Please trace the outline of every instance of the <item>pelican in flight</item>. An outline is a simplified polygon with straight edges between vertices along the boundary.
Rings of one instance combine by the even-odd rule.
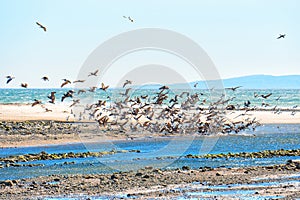
[[[105,86],[103,82],[101,85],[101,86],[100,90],[101,88],[104,92],[105,91],[108,89],[109,85]]]
[[[38,22],[35,23],[46,32],[47,30],[47,28]]]
[[[6,84],[7,84],[12,81],[15,77],[11,76],[6,76],[7,79]]]
[[[224,89],[228,89],[234,91],[239,88],[243,86],[238,86],[236,87],[226,88]]]
[[[278,34],[280,35],[276,38],[278,39],[285,38],[286,34]]]
[[[132,84],[132,81],[128,80],[126,80],[123,85],[123,89],[126,85],[131,84]]]
[[[261,97],[265,99],[266,99],[272,95],[272,93],[268,93],[270,94],[264,95],[262,93]]]
[[[33,107],[34,106],[42,103],[40,100],[34,99],[34,101],[31,106]]]
[[[56,100],[55,93],[57,92],[54,91],[52,92],[51,92],[50,96],[47,97],[51,100],[48,102],[54,104],[55,102],[55,98]]]
[[[82,83],[86,81],[84,80],[77,80],[73,81],[73,83]]]
[[[71,84],[71,81],[66,79],[61,79],[64,81],[61,86],[61,88],[68,84]]]
[[[26,88],[28,87],[28,84],[26,83],[21,83],[21,87]]]
[[[90,75],[89,73],[88,77],[91,76],[97,76],[97,73],[100,71],[98,70],[94,71],[96,72],[90,72]]]
[[[134,21],[130,16],[126,17],[128,16],[123,16],[123,18],[127,19],[131,22],[135,22]]]
[[[45,81],[49,81],[49,78],[46,76],[42,77],[41,79]]]

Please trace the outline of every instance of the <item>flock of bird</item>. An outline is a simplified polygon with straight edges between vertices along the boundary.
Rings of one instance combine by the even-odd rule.
[[[102,129],[125,132],[148,131],[154,133],[198,133],[202,134],[219,133],[237,133],[246,129],[253,130],[260,125],[257,119],[248,112],[261,109],[257,107],[251,107],[251,100],[246,100],[243,105],[232,104],[234,97],[227,98],[223,94],[214,102],[208,98],[208,94],[197,91],[197,83],[193,85],[193,89],[182,91],[181,94],[173,94],[171,89],[165,85],[160,87],[151,94],[143,94],[137,95],[137,91],[131,88],[132,81],[126,80],[123,84],[121,89],[113,89],[108,92],[109,85],[101,83],[100,87],[92,87],[85,89],[67,90],[61,97],[60,101],[62,102],[67,98],[71,98],[71,113],[78,121],[85,120],[97,122]],[[88,92],[94,93],[100,91],[106,93],[105,98],[99,99],[95,102],[85,105],[80,102],[81,95]],[[49,101],[45,103],[40,100],[35,99],[31,107],[39,105],[45,109],[45,113],[53,111],[45,107],[47,103],[56,104],[56,92],[52,91],[48,96]],[[263,100],[267,99],[273,94],[260,94],[254,93],[254,98],[262,98],[262,108],[268,106]],[[61,88],[72,83],[82,84],[87,80],[79,80],[71,81],[66,79],[62,79]],[[87,79],[91,77],[99,75],[99,69],[87,74]],[[234,92],[243,86],[237,86],[224,89]],[[7,84],[15,78],[11,76],[7,76]],[[279,114],[279,108],[274,107],[274,113]],[[49,77],[45,76],[41,78],[44,81],[49,81]],[[280,99],[280,97],[276,97],[276,101]],[[77,111],[76,114],[73,109]]]
[[[146,131],[158,133],[199,133],[203,134],[216,133],[236,133],[248,129],[254,130],[259,124],[255,117],[251,117],[250,111],[258,109],[250,106],[251,102],[248,100],[244,102],[244,106],[238,105],[230,104],[235,97],[227,98],[223,95],[216,101],[210,101],[205,94],[196,92],[197,90],[184,91],[180,94],[172,95],[172,91],[168,86],[164,85],[152,94],[140,95],[136,95],[134,90],[129,87],[133,82],[127,79],[123,85],[121,92],[118,90],[111,90],[119,92],[115,97],[109,96],[105,99],[98,99],[97,102],[85,105],[80,105],[80,96],[87,92],[98,92],[97,88],[107,93],[109,86],[102,83],[99,88],[94,86],[87,89],[69,90],[61,96],[61,103],[67,98],[73,99],[70,107],[75,107],[78,111],[78,120],[95,120],[101,128],[123,132]],[[35,99],[31,107],[40,105],[44,108],[46,112],[51,112],[41,100]],[[49,100],[47,103],[56,104],[56,92],[53,91],[47,96]],[[268,99],[272,94],[260,94],[254,93],[254,98]],[[67,79],[62,79],[61,89],[73,82]],[[87,74],[87,78],[99,75],[99,69]],[[6,84],[8,84],[16,78],[10,75],[6,77]],[[242,86],[225,88],[234,92]],[[46,32],[47,28],[39,22],[35,23]],[[73,83],[83,83],[87,80],[75,80]],[[21,87],[28,88],[28,83],[21,83]],[[129,16],[122,16],[132,22],[134,20]],[[41,78],[44,81],[49,81],[49,77],[45,76]],[[285,34],[280,34],[277,39],[285,38]],[[270,106],[262,101],[262,106]],[[278,109],[274,108],[278,115],[279,113]],[[197,82],[193,87],[197,89]],[[71,114],[76,115],[71,109]],[[243,111],[242,113],[235,111]],[[227,117],[234,115],[234,117]]]
[[[237,133],[246,129],[253,130],[260,125],[258,120],[252,116],[251,111],[259,110],[267,107],[276,114],[280,114],[282,112],[279,107],[275,106],[271,109],[271,105],[264,101],[272,96],[272,93],[264,94],[259,94],[254,91],[253,97],[261,100],[261,107],[251,106],[251,100],[244,101],[243,105],[232,103],[236,96],[227,98],[223,93],[215,102],[208,98],[209,94],[205,94],[202,90],[197,90],[197,83],[194,84],[192,90],[186,90],[176,94],[168,86],[164,85],[150,93],[136,95],[140,92],[133,89],[131,80],[126,80],[122,85],[122,89],[113,89],[108,91],[109,85],[101,83],[100,87],[79,88],[74,90],[68,90],[61,96],[60,101],[62,102],[67,98],[71,99],[71,112],[67,119],[68,120],[71,115],[79,121],[83,120],[96,121],[102,129],[124,132],[147,131],[158,133],[199,133],[203,134],[218,133]],[[84,105],[80,101],[82,95],[88,92],[95,93],[100,91],[106,93],[105,98],[99,99],[95,102]],[[39,105],[45,109],[45,113],[53,111],[45,107],[47,103],[56,104],[56,91],[52,91],[48,96],[49,101],[45,103],[38,99],[34,99],[31,107]],[[99,69],[87,74],[85,80],[79,80],[71,81],[67,79],[62,79],[61,88],[73,83],[83,84],[89,77],[97,77],[99,74]],[[234,94],[241,86],[224,88]],[[7,76],[7,84],[11,82],[16,77],[11,76]],[[49,81],[49,77],[43,76],[41,81]],[[22,83],[21,86],[27,88],[28,84]],[[297,111],[293,110],[291,114],[295,115]],[[275,98],[277,103],[281,96]],[[294,110],[298,106],[293,106]],[[77,111],[73,113],[73,109]]]
[[[47,32],[47,27],[40,23],[41,22],[36,22],[36,26],[37,24],[39,28],[40,28],[45,32]],[[132,23],[134,22],[133,18],[129,16],[124,16],[122,17],[128,20]]]

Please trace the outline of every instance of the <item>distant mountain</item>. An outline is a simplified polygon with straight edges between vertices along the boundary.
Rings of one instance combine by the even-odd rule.
[[[243,86],[243,89],[300,89],[300,75],[290,75],[282,76],[262,75],[252,75],[250,76],[246,76],[234,78],[224,79],[223,81],[224,87]]]
[[[242,89],[300,89],[300,75],[273,76],[271,75],[251,75],[249,76],[245,76],[233,78],[225,79],[222,80],[222,82],[218,81],[198,81],[185,84],[183,83],[173,84],[169,85],[171,88],[182,89],[189,87],[193,88],[194,84],[197,83],[197,88],[202,89],[207,89],[207,84],[211,83],[212,85],[217,82],[222,83],[224,87],[229,87],[242,86],[241,90]],[[144,85],[143,88],[146,89],[158,89],[161,85],[156,84],[154,85]]]

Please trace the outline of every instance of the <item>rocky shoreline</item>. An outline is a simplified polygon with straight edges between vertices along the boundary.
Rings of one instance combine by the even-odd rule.
[[[239,185],[239,190],[255,190],[252,197],[266,197],[271,196],[283,197],[283,199],[292,199],[296,197],[300,197],[300,180],[300,161],[289,161],[285,164],[270,166],[262,166],[239,168],[210,168],[206,167],[197,169],[191,169],[187,166],[177,169],[170,170],[154,169],[151,167],[146,167],[137,171],[121,172],[108,174],[70,175],[54,175],[17,180],[8,180],[0,182],[0,199],[40,199],[48,197],[81,196],[81,199],[88,199],[93,197],[124,198],[137,198],[141,199],[146,198],[161,197],[165,198],[186,197],[196,191],[209,192],[213,195],[213,191],[228,191],[232,190]],[[280,183],[274,185],[266,184],[276,181],[284,181],[288,184]],[[250,187],[246,185],[250,185],[257,184],[257,187]],[[230,199],[229,195],[223,199]]]

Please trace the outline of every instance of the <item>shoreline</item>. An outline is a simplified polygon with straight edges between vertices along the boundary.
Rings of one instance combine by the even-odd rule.
[[[182,134],[173,133],[169,135],[164,133],[131,133],[116,131],[100,131],[98,124],[94,121],[83,120],[81,121],[77,120],[72,114],[71,107],[63,105],[47,105],[47,107],[53,111],[51,112],[45,112],[44,108],[40,106],[35,106],[33,107],[29,104],[20,104],[6,105],[0,104],[0,148],[28,147],[33,146],[61,145],[75,143],[87,143],[93,141],[98,138],[96,141],[100,141],[104,140],[113,142],[118,141],[134,141],[139,139],[152,138],[160,139],[163,137],[188,137],[200,136],[196,134],[189,135],[189,134],[182,135]],[[300,117],[299,110],[295,115],[291,115],[291,111],[284,111],[280,114],[275,114],[271,111],[250,111],[246,113],[253,118],[255,117],[262,125],[270,124],[274,125],[287,124],[300,124]],[[242,115],[245,111],[235,111],[232,115],[229,110],[226,116],[229,119],[234,119],[236,115]],[[32,124],[28,129],[24,129],[24,124]],[[87,124],[89,128],[81,126],[83,124]],[[51,129],[52,124],[56,124],[55,128]],[[10,126],[2,125],[9,122]],[[219,136],[228,135],[226,134],[221,134]],[[23,125],[17,125],[22,123]]]
[[[60,134],[52,135],[44,137],[43,136],[37,137],[36,135],[33,137],[21,135],[7,136],[3,137],[0,133],[0,149],[13,148],[43,147],[53,146],[68,145],[87,144],[85,145],[97,144],[130,142],[153,141],[176,140],[180,140],[205,138],[236,137],[234,136],[254,137],[257,135],[253,134],[238,133],[236,134],[226,134],[204,135],[193,134],[189,135],[181,135],[177,134],[169,135],[159,134],[151,135],[147,134],[139,135],[134,135],[131,137],[124,135],[108,134],[110,135],[98,135],[92,136],[88,133],[80,135],[76,134]],[[18,137],[19,141],[13,141]],[[58,123],[63,123],[62,121]]]

